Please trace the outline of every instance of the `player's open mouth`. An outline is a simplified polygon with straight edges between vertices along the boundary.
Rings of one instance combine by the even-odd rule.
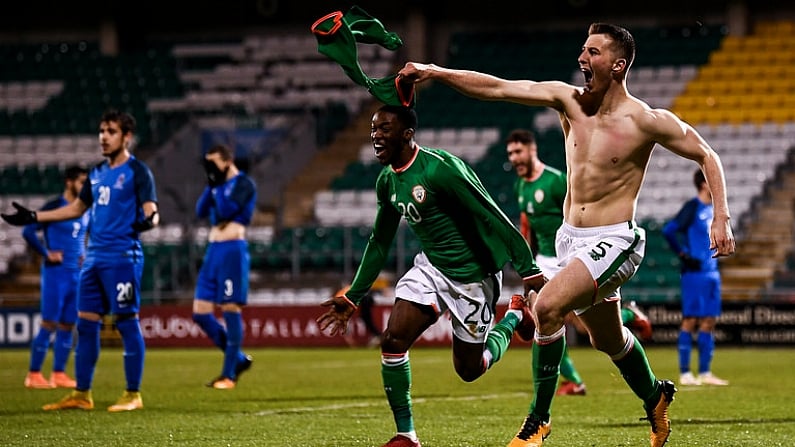
[[[583,74],[584,78],[584,87],[585,91],[590,91],[591,86],[590,84],[593,78],[593,72],[590,70],[586,68],[580,68],[580,70]]]
[[[589,84],[593,77],[593,73],[588,69],[584,68],[582,68],[579,70],[583,73],[585,82],[587,84]]]
[[[375,156],[378,157],[382,154],[383,154],[386,148],[383,144],[375,143],[373,145]]]

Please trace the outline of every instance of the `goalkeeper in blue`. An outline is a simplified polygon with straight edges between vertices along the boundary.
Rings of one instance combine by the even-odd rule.
[[[43,410],[81,409],[90,410],[94,408],[91,386],[100,350],[100,332],[105,314],[112,314],[124,348],[123,362],[126,381],[125,391],[116,403],[107,408],[109,412],[121,412],[142,409],[143,405],[140,389],[144,367],[145,345],[139,321],[140,288],[144,259],[139,233],[152,229],[159,221],[154,178],[149,168],[129,152],[134,139],[135,121],[130,114],[109,109],[101,117],[99,127],[99,145],[106,160],[91,169],[77,199],[59,208],[35,212],[13,203],[17,213],[1,215],[11,225],[26,225],[38,222],[54,222],[78,218],[88,210],[89,220],[89,240],[78,283],[77,308],[77,345],[75,355],[75,390],[57,402],[44,405]]]
[[[715,213],[710,190],[703,172],[698,168],[693,175],[694,185],[697,191],[696,196],[685,202],[674,218],[664,225],[663,234],[673,252],[677,254],[681,262],[681,292],[682,318],[678,340],[680,384],[687,386],[711,385],[718,386],[727,386],[729,382],[714,375],[710,370],[715,349],[715,339],[714,332],[718,318],[721,313],[721,278],[717,260],[713,255],[714,250],[710,246],[710,226]],[[693,374],[690,364],[694,332],[698,351],[698,377]]]
[[[193,319],[216,346],[225,353],[221,374],[205,385],[215,389],[234,389],[240,375],[251,367],[253,358],[242,351],[243,331],[242,309],[247,303],[249,280],[250,260],[246,238],[246,228],[251,222],[256,200],[256,188],[254,182],[235,166],[233,149],[225,145],[215,145],[208,150],[203,161],[208,183],[196,204],[196,213],[199,218],[207,218],[210,222],[209,242],[198,277],[193,306]],[[216,307],[220,307],[226,327],[219,323],[214,314]]]
[[[489,195],[471,168],[460,159],[443,150],[421,147],[414,139],[417,123],[416,113],[410,108],[386,104],[373,115],[370,134],[376,159],[384,166],[376,181],[377,211],[372,232],[349,290],[322,303],[329,310],[318,318],[319,329],[335,334],[344,334],[351,316],[380,273],[401,220],[405,220],[420,242],[422,250],[414,259],[413,267],[396,283],[394,306],[381,339],[382,380],[387,399],[393,413],[397,434],[382,447],[421,447],[414,425],[410,390],[412,380],[409,350],[416,340],[447,311],[451,317],[453,336],[453,362],[456,373],[467,383],[477,379],[502,357],[516,330],[532,337],[534,326],[526,297],[514,294],[505,316],[495,325],[495,308],[502,286],[503,267],[510,262],[523,279],[525,292],[538,291],[545,280],[526,241]]]

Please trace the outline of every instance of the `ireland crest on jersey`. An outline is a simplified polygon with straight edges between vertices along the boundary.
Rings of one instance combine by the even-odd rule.
[[[423,203],[425,201],[426,197],[426,191],[423,186],[419,185],[417,185],[412,188],[412,195],[415,201],[419,203]]]
[[[535,199],[536,203],[542,203],[545,197],[545,193],[543,189],[536,189],[534,193],[534,201]]]

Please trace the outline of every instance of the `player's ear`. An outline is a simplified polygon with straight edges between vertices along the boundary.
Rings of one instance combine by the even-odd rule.
[[[133,134],[129,132],[128,132],[124,134],[123,139],[123,148],[128,150],[131,148],[133,141]]]
[[[622,58],[616,60],[613,65],[611,69],[614,72],[619,72],[623,70],[626,66],[626,59]]]
[[[408,128],[404,130],[403,135],[405,140],[407,141],[411,141],[414,137],[415,133],[415,129],[413,128]]]

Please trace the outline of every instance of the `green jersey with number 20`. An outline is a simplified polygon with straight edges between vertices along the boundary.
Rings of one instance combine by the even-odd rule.
[[[383,168],[376,182],[378,208],[372,232],[358,269],[346,296],[356,304],[360,301],[382,269],[401,218],[405,219],[419,241],[423,251],[434,266],[447,277],[465,283],[478,282],[500,270],[509,261],[523,278],[540,273],[528,244],[520,233],[489,195],[472,169],[459,158],[443,150],[415,146],[417,150],[412,160],[405,166],[397,170],[388,165]]]

